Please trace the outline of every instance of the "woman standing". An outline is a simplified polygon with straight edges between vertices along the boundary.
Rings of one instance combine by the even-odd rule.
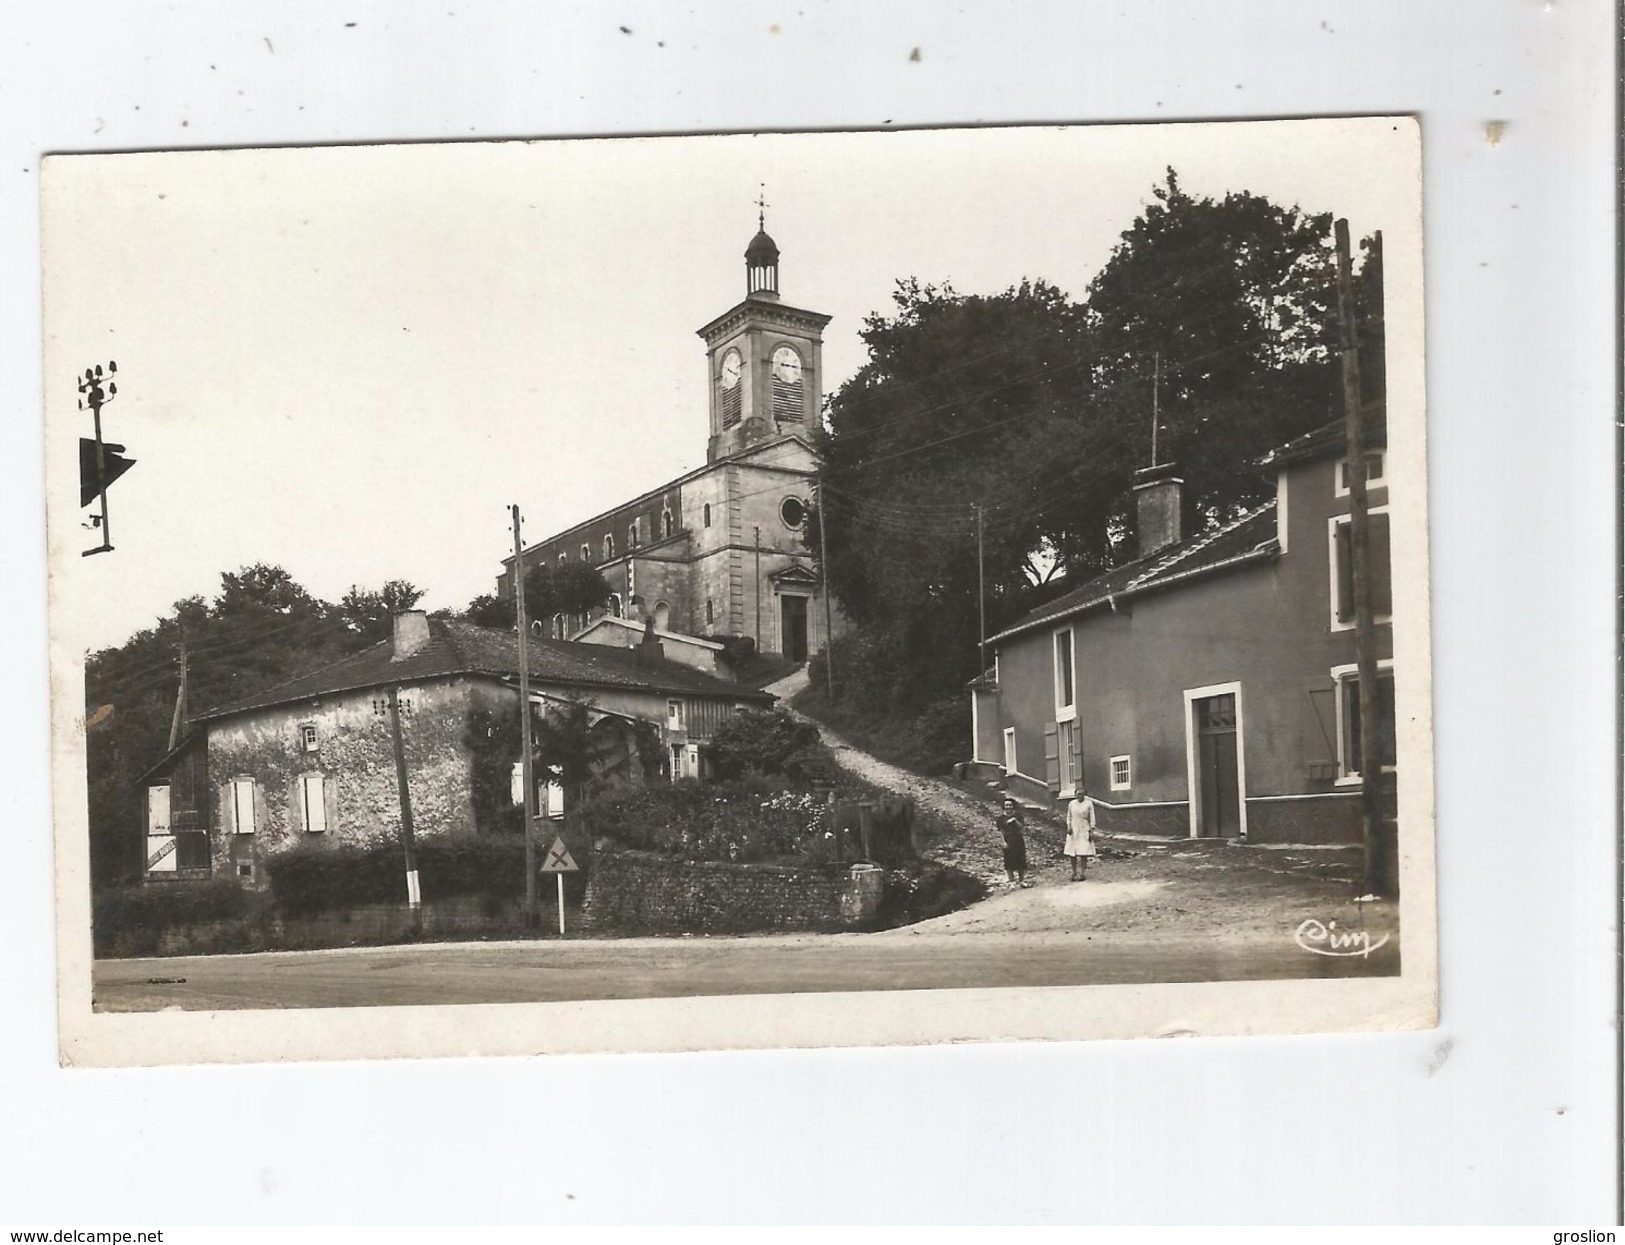
[[[1023,822],[1015,799],[1007,797],[1003,802],[1003,811],[996,824],[1004,839],[1003,860],[1009,884],[1024,887],[1028,885],[1025,879],[1027,864]]]
[[[1071,881],[1082,881],[1086,879],[1088,861],[1097,855],[1093,839],[1096,828],[1096,813],[1095,804],[1080,787],[1066,810],[1067,834],[1063,850],[1071,865],[1072,872]]]

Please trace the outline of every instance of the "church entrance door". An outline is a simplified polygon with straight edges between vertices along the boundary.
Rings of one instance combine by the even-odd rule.
[[[786,658],[797,663],[806,661],[808,654],[808,597],[786,595],[781,597],[781,651]]]

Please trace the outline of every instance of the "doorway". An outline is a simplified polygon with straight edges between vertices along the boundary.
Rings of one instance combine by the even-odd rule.
[[[807,660],[808,652],[808,597],[785,595],[781,598],[781,651],[787,659],[798,664]]]
[[[1229,684],[1224,690],[1209,688],[1186,693],[1189,709],[1188,728],[1192,835],[1206,838],[1236,838],[1245,834],[1242,739],[1239,686]]]

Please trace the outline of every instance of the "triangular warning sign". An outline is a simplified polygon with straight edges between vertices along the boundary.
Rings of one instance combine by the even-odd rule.
[[[570,854],[561,837],[556,837],[552,845],[548,850],[540,871],[557,873],[578,871],[578,866]]]

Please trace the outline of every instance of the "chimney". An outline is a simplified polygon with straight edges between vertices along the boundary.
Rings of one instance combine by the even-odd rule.
[[[637,659],[639,667],[650,667],[659,664],[663,659],[663,646],[655,634],[655,623],[652,615],[645,618],[643,637],[637,647]]]
[[[430,642],[430,631],[426,612],[419,610],[407,610],[393,614],[393,648],[391,659],[397,661],[407,659],[421,652]]]
[[[1133,488],[1137,507],[1137,530],[1140,558],[1147,557],[1179,541],[1182,537],[1182,483],[1176,464],[1167,463],[1135,471]]]

